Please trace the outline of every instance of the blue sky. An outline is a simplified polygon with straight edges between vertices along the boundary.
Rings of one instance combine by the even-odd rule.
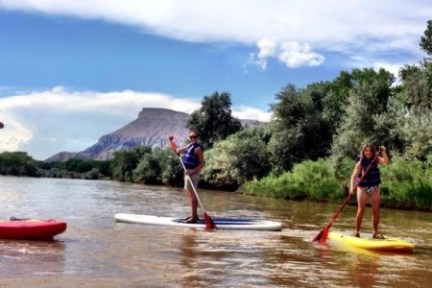
[[[25,151],[37,160],[43,160],[61,151],[79,152],[96,143],[99,137],[122,127],[135,119],[143,107],[161,107],[189,113],[199,108],[203,97],[217,91],[231,93],[233,116],[266,121],[270,119],[269,104],[275,103],[275,94],[290,82],[300,88],[313,82],[332,80],[343,70],[368,67],[383,68],[395,74],[403,64],[417,64],[425,55],[420,49],[418,43],[432,14],[432,5],[427,1],[379,1],[364,0],[352,1],[324,0],[320,1],[260,0],[211,1],[203,0],[145,0],[77,0],[73,1],[37,0],[0,0],[0,119],[6,126],[0,132],[0,151]]]

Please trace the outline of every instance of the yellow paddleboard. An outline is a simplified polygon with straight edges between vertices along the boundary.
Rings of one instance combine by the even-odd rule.
[[[372,251],[395,252],[402,252],[404,253],[413,252],[414,248],[415,248],[414,244],[408,242],[400,239],[389,237],[384,238],[386,239],[382,239],[364,238],[351,236],[336,232],[330,232],[327,239],[340,242],[345,245],[357,248],[364,249]]]

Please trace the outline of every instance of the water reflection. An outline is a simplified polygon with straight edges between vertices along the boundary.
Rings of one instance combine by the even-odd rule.
[[[195,269],[194,268],[198,265],[194,262],[198,255],[196,252],[197,248],[196,235],[196,230],[192,230],[184,233],[182,237],[182,241],[180,250],[181,252],[181,258],[180,262],[185,271],[181,279],[182,286],[186,287],[189,284],[193,287],[200,282],[199,273],[194,273]]]
[[[61,241],[51,241],[47,242],[37,241],[26,241],[0,240],[0,276],[14,277],[26,275],[46,275],[63,273],[65,264],[65,254],[64,256],[65,244]]]
[[[354,268],[352,271],[351,276],[355,285],[362,288],[370,288],[375,286],[376,282],[375,278],[378,274],[378,266],[379,256],[375,255],[369,255],[369,257],[366,257],[360,254],[355,254],[353,259],[354,263]]]

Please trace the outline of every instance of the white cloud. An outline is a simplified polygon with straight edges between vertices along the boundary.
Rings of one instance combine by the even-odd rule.
[[[69,91],[61,87],[54,87],[53,89],[0,98],[0,120],[5,124],[5,128],[0,131],[0,151],[27,151],[34,159],[43,160],[61,151],[77,152],[81,151],[96,143],[99,137],[117,130],[137,118],[138,114],[143,107],[159,107],[189,113],[201,107],[201,99],[186,98],[181,99],[170,95],[147,92],[138,92],[129,90],[109,93],[103,93],[91,91]],[[233,108],[233,116],[265,121],[269,118],[266,112],[249,107]]]
[[[241,107],[237,107],[232,109],[232,115],[237,118],[240,119],[248,119],[260,121],[265,122],[269,122],[271,119],[271,113],[258,109],[250,107],[246,107],[242,106]]]
[[[258,41],[257,46],[259,50],[259,51],[256,56],[254,52],[251,56],[252,60],[256,62],[262,69],[263,70],[265,70],[267,65],[267,61],[266,59],[270,57],[274,57],[277,50],[277,43],[274,42],[267,38],[265,38]]]
[[[376,51],[404,51],[409,57],[414,58],[421,54],[418,47],[418,41],[425,28],[426,22],[432,14],[432,5],[427,0],[401,0],[396,3],[391,0],[354,0],[350,1],[328,0],[319,1],[307,0],[300,1],[288,0],[238,0],[234,1],[222,0],[149,0],[145,1],[135,0],[84,0],[64,1],[42,0],[0,0],[0,9],[15,9],[57,15],[65,15],[87,19],[97,19],[137,27],[148,33],[183,41],[202,42],[233,42],[256,46],[255,59],[262,68],[266,68],[268,57],[273,57],[284,63],[289,67],[298,67],[304,65],[320,65],[324,62],[323,52],[341,52],[349,57],[356,56],[370,59],[372,63],[378,61]],[[393,66],[398,59],[388,59],[388,64]],[[272,43],[266,43],[264,39],[271,39]]]
[[[23,126],[21,123],[15,120],[6,113],[0,113],[1,117],[2,117],[1,121],[5,123],[5,127],[0,131],[1,135],[0,140],[0,150],[9,151],[15,151],[19,149],[23,145],[27,142],[32,139],[33,135],[31,131]]]
[[[309,66],[316,66],[320,65],[325,61],[325,57],[319,54],[312,51],[311,47],[307,44],[302,44],[295,42],[286,42],[281,45],[278,56],[277,57],[281,62],[285,63],[288,67],[295,68],[306,65]]]
[[[267,58],[275,58],[290,68],[297,68],[303,66],[319,66],[325,61],[325,57],[312,51],[311,46],[305,43],[301,44],[296,42],[288,42],[278,43],[267,38],[265,38],[256,43],[259,50],[258,54],[252,53],[250,59],[262,68],[262,70],[265,70],[267,66]]]

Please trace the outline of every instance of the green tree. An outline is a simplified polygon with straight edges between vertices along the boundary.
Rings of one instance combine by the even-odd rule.
[[[416,65],[411,65],[405,64],[399,71],[399,77],[400,77],[402,81],[407,81],[412,78],[415,77],[421,72],[421,68]]]
[[[216,142],[224,139],[228,136],[242,129],[241,122],[237,119],[232,117],[231,112],[231,101],[230,94],[226,92],[219,94],[217,91],[210,96],[205,96],[201,104],[202,105],[200,109],[193,112],[190,117],[187,123],[187,128],[194,128],[198,130],[200,134],[200,138],[205,148],[211,148]]]
[[[127,150],[119,151],[114,153],[114,157],[111,163],[112,176],[115,180],[122,181],[128,181],[133,182],[133,172],[136,168],[142,156],[147,153],[151,153],[151,147],[147,146],[138,147]]]
[[[427,53],[428,55],[432,55],[432,20],[428,20],[426,29],[424,32],[424,36],[421,37],[420,44],[421,49]]]
[[[25,152],[3,152],[0,156],[0,174],[19,176],[30,176],[34,177],[38,176],[37,162]]]
[[[133,182],[146,184],[157,185],[163,184],[173,186],[183,185],[183,169],[176,155],[168,148],[154,148],[156,149],[143,151],[143,153],[136,167],[132,172],[133,178]]]
[[[152,150],[150,150],[145,152],[141,157],[137,166],[133,171],[133,182],[137,183],[150,184],[161,184],[161,167],[159,161],[155,158]]]
[[[184,179],[183,169],[181,165],[177,155],[172,152],[171,148],[167,148],[163,149],[154,149],[154,158],[160,163],[161,171],[162,169],[161,176],[161,180],[163,184],[173,186],[183,186],[183,177]]]
[[[399,75],[401,75],[402,81],[402,89],[398,95],[399,99],[404,105],[404,107],[411,115],[416,116],[423,114],[423,113],[432,109],[432,62],[426,60],[416,66],[412,65],[406,65],[399,71]]]
[[[392,93],[391,86],[394,80],[394,76],[389,72],[381,68],[378,72],[370,68],[366,68],[361,70],[357,69],[353,70],[352,75],[353,86],[349,94],[349,103],[347,109],[347,115],[337,134],[333,144],[333,154],[335,157],[336,165],[345,157],[355,158],[361,146],[365,143],[384,144],[388,145],[392,138],[391,131],[393,123],[387,113],[387,105]]]
[[[111,176],[110,167],[111,160],[104,161],[89,159],[70,159],[65,162],[57,161],[46,162],[44,161],[38,161],[37,165],[39,169],[39,173],[44,177],[62,177],[73,178],[98,179],[102,176],[103,177],[107,177]]]
[[[401,135],[405,145],[403,152],[410,158],[417,158],[423,160],[432,152],[432,117],[432,61],[429,59],[425,59],[418,65],[406,65],[398,71],[402,81],[394,102],[394,110],[399,112],[398,116],[400,120],[397,132]],[[432,20],[428,20],[425,32],[420,41],[420,48],[429,55],[432,55]]]
[[[271,136],[266,125],[259,125],[246,128],[239,132],[230,136],[226,139],[215,144],[215,146],[205,154],[206,160],[206,166],[203,172],[204,179],[210,183],[223,183],[228,184],[233,187],[253,179],[260,179],[268,174],[271,170],[270,156],[267,148],[267,144]]]
[[[349,103],[349,92],[352,87],[352,75],[346,71],[342,71],[336,79],[326,84],[326,94],[323,100],[323,118],[331,125],[332,135],[336,133],[337,130],[340,126],[343,120],[346,115],[346,109]]]
[[[271,170],[270,154],[267,148],[267,144],[269,141],[271,136],[266,127],[260,126],[254,126],[239,132],[231,136],[230,139],[234,144],[229,152],[230,152],[230,166],[233,171],[233,175],[241,185],[246,181],[256,179],[260,179],[268,174]]]
[[[297,90],[295,86],[290,84],[276,95],[277,103],[271,105],[271,110],[274,118],[271,124],[272,137],[269,143],[269,149],[276,174],[285,171],[290,170],[295,163],[308,159],[313,160],[326,156],[330,152],[332,137],[332,124],[327,121],[324,117],[324,101],[326,93],[325,84],[319,84],[315,83],[302,90]]]
[[[424,159],[432,150],[432,117],[432,62],[425,60],[416,66],[411,66],[407,65],[402,68],[399,73],[402,77],[402,84],[397,95],[394,105],[399,113],[399,126],[398,132],[404,140],[404,151],[408,157],[413,158]]]
[[[64,163],[66,170],[74,172],[82,173],[87,172],[91,170],[97,166],[95,162],[95,160],[71,159],[69,159]]]

